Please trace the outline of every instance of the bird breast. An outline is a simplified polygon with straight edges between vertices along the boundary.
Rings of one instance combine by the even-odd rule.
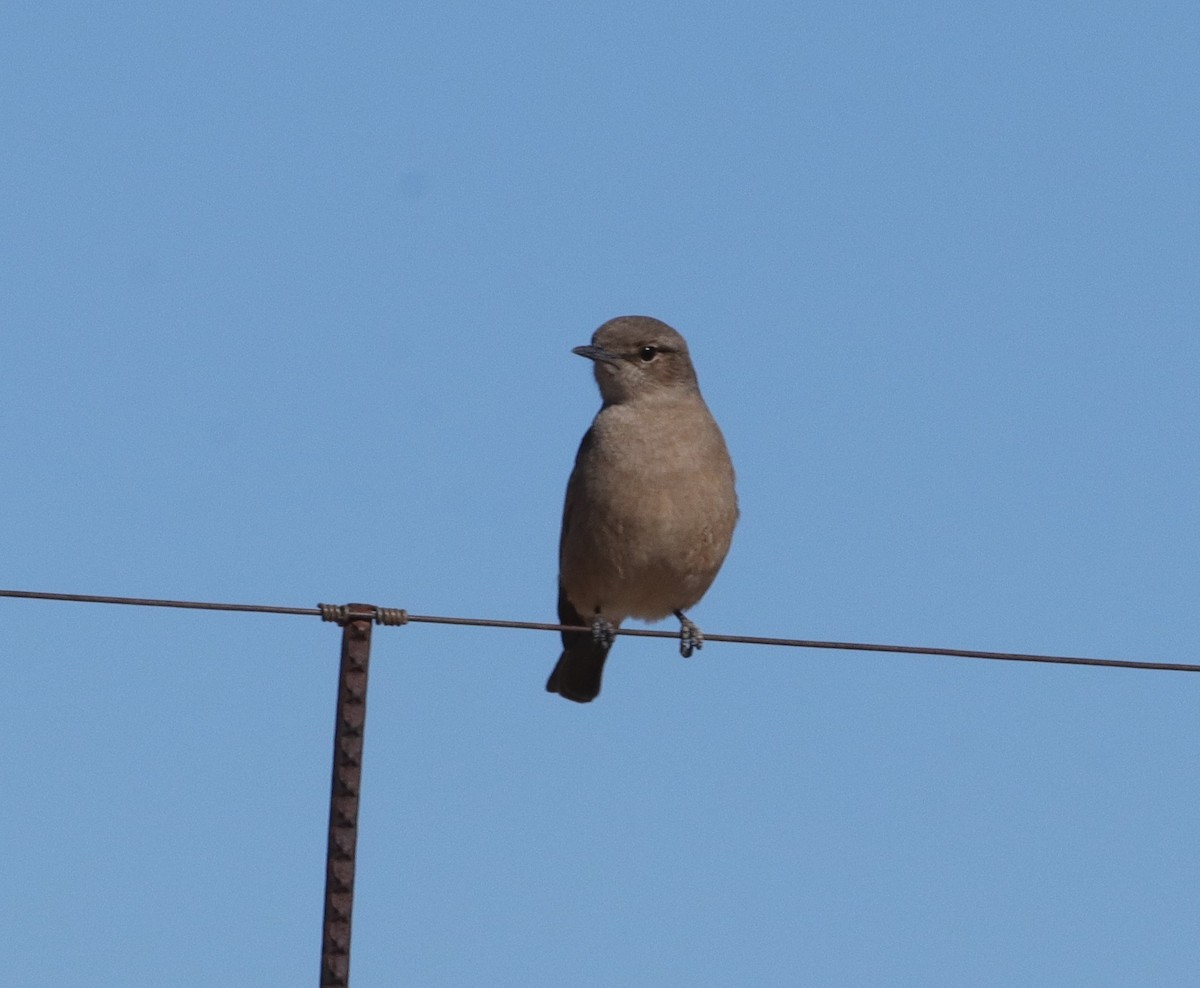
[[[737,514],[733,469],[721,433],[698,394],[685,400],[651,406],[614,405],[603,408],[594,422],[592,441],[577,463],[568,488],[569,524],[563,535],[561,570],[573,576],[566,591],[581,613],[593,613],[598,606],[610,619],[619,621],[628,616],[654,621],[694,605],[706,592],[728,551]]]

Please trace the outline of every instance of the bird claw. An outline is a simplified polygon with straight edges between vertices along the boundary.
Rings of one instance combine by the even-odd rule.
[[[592,637],[595,644],[606,649],[610,648],[615,641],[616,633],[616,627],[606,618],[600,614],[596,614],[591,624],[592,632]]]
[[[690,658],[695,650],[700,650],[703,646],[703,636],[699,627],[679,611],[674,614],[680,620],[680,653],[685,658]]]

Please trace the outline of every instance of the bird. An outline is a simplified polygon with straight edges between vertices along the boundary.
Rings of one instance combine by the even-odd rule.
[[[680,622],[680,648],[685,658],[704,643],[700,631],[684,613],[698,603],[712,584],[728,552],[739,513],[734,470],[723,435],[703,399],[685,339],[669,325],[649,316],[622,316],[607,321],[594,332],[591,343],[571,351],[591,361],[603,404],[580,444],[566,490],[559,550],[558,613],[560,623],[589,631],[561,631],[563,650],[545,689],[577,703],[589,703],[600,694],[603,669],[617,629],[628,617],[653,622],[674,615]]]

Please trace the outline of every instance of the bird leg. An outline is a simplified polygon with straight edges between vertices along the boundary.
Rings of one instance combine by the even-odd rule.
[[[616,626],[597,611],[591,623],[592,637],[595,644],[607,650],[615,643],[616,631]]]
[[[685,658],[690,658],[695,650],[703,648],[703,636],[698,626],[685,616],[682,611],[678,609],[674,611],[674,615],[680,622],[680,653]]]

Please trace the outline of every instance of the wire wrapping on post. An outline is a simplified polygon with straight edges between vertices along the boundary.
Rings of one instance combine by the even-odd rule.
[[[317,606],[323,621],[341,624],[344,624],[348,617],[348,609],[346,605],[339,605],[320,603]]]
[[[410,619],[406,610],[400,608],[382,607],[377,607],[374,619],[376,624],[388,626],[402,626],[407,624]]]
[[[380,607],[372,605],[374,612],[370,619],[377,625],[392,626],[402,626],[409,623],[409,615],[405,609],[390,607]],[[339,605],[320,603],[316,606],[323,621],[335,623],[344,625],[351,615],[348,605]]]

